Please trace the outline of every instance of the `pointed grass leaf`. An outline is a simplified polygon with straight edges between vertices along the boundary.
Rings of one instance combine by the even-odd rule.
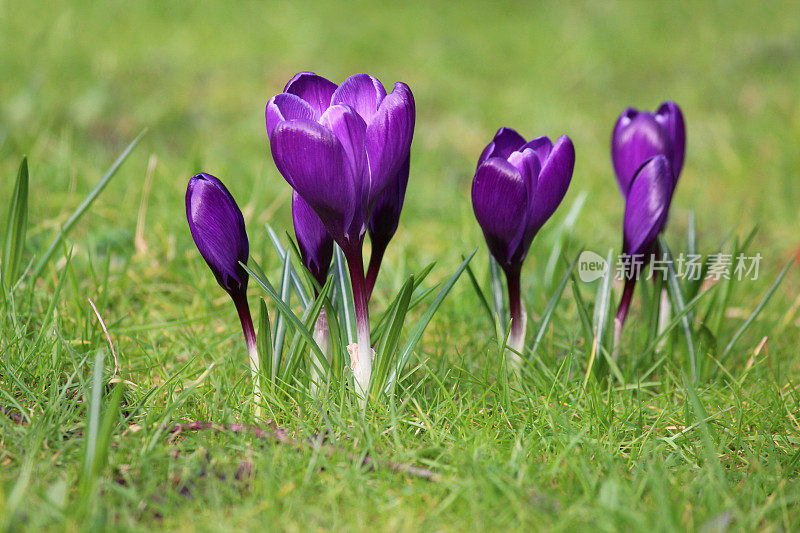
[[[478,297],[483,309],[485,310],[490,321],[490,322],[495,323],[495,316],[489,303],[473,272],[471,267],[468,264],[466,271],[468,275],[472,285]],[[462,254],[462,260],[465,258]]]
[[[490,284],[494,306],[494,312],[500,321],[500,325],[504,328],[508,325],[508,311],[505,304],[503,288],[504,284],[502,278],[500,266],[491,254],[489,257],[490,275]]]
[[[542,315],[530,355],[529,360],[533,358],[539,344],[545,333],[551,318],[569,280],[580,255],[580,251],[569,265],[558,286],[549,301]]]
[[[276,313],[273,329],[275,333],[273,352],[275,360],[273,365],[276,369],[280,368],[286,334],[286,324],[282,313]],[[280,298],[287,308],[291,305],[291,260],[288,253],[284,257],[281,281],[279,287]]]
[[[336,288],[336,306],[339,313],[343,331],[345,335],[345,344],[350,344],[355,342],[356,334],[356,324],[353,295],[346,263],[343,252],[338,245],[334,245],[334,258],[333,265]]]
[[[276,370],[273,364],[273,347],[268,309],[264,300],[260,297],[259,302],[259,326],[257,336],[257,348],[259,356],[259,367],[261,370],[262,378],[274,383],[276,375]]]
[[[53,240],[41,257],[33,270],[32,277],[37,278],[40,274],[62,242],[64,238],[68,235],[75,223],[82,217],[99,195],[100,195],[146,132],[144,129],[126,148],[118,157],[67,220],[61,227],[58,234]]]
[[[18,172],[13,195],[12,196],[7,218],[5,240],[3,248],[2,263],[0,267],[0,276],[6,288],[11,290],[18,275],[19,267],[24,250],[27,226],[29,179],[27,157],[23,157]]]
[[[396,382],[396,378],[402,370],[414,349],[421,338],[424,331],[445,298],[477,252],[477,247],[466,257],[458,268],[451,276],[422,316],[415,325],[405,343],[401,349],[390,371],[386,386],[389,390]]]
[[[293,267],[291,267],[291,280],[296,292],[305,309],[311,302],[311,300],[302,282],[302,281]],[[269,224],[266,224],[267,233],[273,246],[275,248],[282,265],[284,262],[288,251],[283,247],[277,234]]]
[[[794,263],[795,257],[789,258],[789,260],[753,311],[748,317],[742,325],[735,333],[719,357],[719,360],[722,361],[728,356],[749,326],[753,323],[769,301],[786,275],[790,268]]]
[[[692,326],[693,316],[690,308],[683,313],[686,308],[684,297],[679,283],[676,270],[672,261],[672,254],[663,236],[659,235],[658,240],[659,246],[665,256],[667,267],[667,289],[671,304],[681,317],[681,324],[686,341],[693,383],[697,382],[697,369],[696,352],[695,348],[697,344]]]
[[[391,307],[391,313],[387,321],[387,327],[384,333],[380,338],[376,351],[376,355],[370,387],[370,393],[374,395],[385,389],[386,380],[395,357],[400,335],[409,306],[414,286],[414,276],[411,276],[404,284]]]
[[[251,259],[254,267],[253,269],[242,263],[243,267],[248,273],[273,301],[277,307],[278,311],[286,320],[290,324],[297,330],[304,341],[306,341],[319,359],[324,361],[326,358],[317,344],[313,339],[312,335],[308,329],[283,300],[272,285],[264,275],[257,263]]]

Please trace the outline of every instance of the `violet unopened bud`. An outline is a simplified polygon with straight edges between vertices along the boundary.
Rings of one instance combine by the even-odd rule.
[[[229,191],[219,179],[207,173],[201,173],[192,177],[189,182],[186,195],[186,212],[191,234],[200,253],[210,268],[221,287],[230,294],[243,294],[246,290],[248,279],[247,273],[239,263],[247,263],[249,252],[249,244],[242,213]]]
[[[210,268],[219,284],[232,298],[240,320],[248,351],[254,389],[255,413],[260,414],[261,391],[260,380],[260,366],[255,333],[246,294],[248,275],[242,266],[249,259],[249,243],[242,213],[229,191],[219,179],[207,173],[201,173],[192,177],[189,182],[186,195],[186,212],[191,234],[200,253]]]

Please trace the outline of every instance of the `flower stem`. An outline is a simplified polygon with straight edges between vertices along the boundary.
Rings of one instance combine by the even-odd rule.
[[[631,277],[626,279],[622,295],[615,318],[614,325],[614,345],[612,351],[612,357],[615,361],[619,354],[622,330],[627,317],[636,281],[635,277]]]
[[[325,307],[323,307],[316,321],[313,336],[314,340],[317,344],[324,355],[329,358],[331,353],[331,337]],[[311,391],[315,397],[320,387],[324,385],[325,380],[323,363],[317,359],[312,350],[311,357],[312,357],[311,368]]]
[[[516,368],[520,368],[524,361],[520,355],[524,348],[527,318],[527,314],[522,303],[520,277],[520,267],[516,266],[505,269],[508,290],[509,304],[509,311],[511,322],[508,343],[508,347],[512,349],[508,351],[512,365]]]
[[[355,379],[357,392],[362,399],[362,406],[366,405],[367,396],[372,367],[372,350],[370,342],[370,331],[368,305],[368,296],[360,244],[358,246],[354,246],[345,252],[352,286],[357,334],[357,353],[356,360],[351,362]]]
[[[373,242],[371,252],[370,259],[367,271],[366,279],[367,301],[369,301],[373,290],[387,245],[385,242]]]
[[[657,336],[661,336],[662,334],[667,328],[670,323],[671,313],[671,305],[667,287],[662,287],[660,294],[660,303]],[[659,341],[656,350],[659,352],[663,351],[667,341],[667,337],[666,336]]]
[[[249,356],[251,375],[254,387],[254,394],[255,412],[256,416],[260,416],[261,410],[262,393],[260,379],[260,360],[257,348],[256,336],[249,307],[245,293],[241,294],[232,296],[241,324]]]

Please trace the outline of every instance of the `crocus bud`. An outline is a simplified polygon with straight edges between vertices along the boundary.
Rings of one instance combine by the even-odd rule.
[[[671,101],[665,101],[655,113],[628,108],[618,118],[612,135],[611,150],[612,160],[619,187],[624,197],[628,195],[634,175],[644,162],[657,155],[662,155],[667,158],[672,169],[673,179],[672,187],[674,188],[683,165],[686,141],[684,119],[679,106]]]
[[[673,191],[673,175],[669,160],[664,155],[658,155],[647,160],[634,175],[627,198],[623,224],[623,250],[626,255],[631,256],[650,254],[654,247],[658,233],[662,230],[667,218]]]
[[[189,182],[186,195],[186,212],[191,234],[200,253],[212,271],[221,287],[233,296],[245,293],[249,276],[238,262],[246,263],[249,255],[249,243],[242,214],[231,194],[219,179],[207,173],[201,173],[192,177]]]
[[[501,128],[481,155],[472,186],[472,196],[474,213],[483,231],[489,250],[504,270],[519,268],[524,260],[534,236],[559,205],[568,188],[574,167],[575,155],[573,144],[568,136],[560,136],[554,145],[548,137],[539,137],[527,142],[515,131],[509,128]]]
[[[231,297],[238,313],[248,351],[254,389],[255,413],[259,415],[262,396],[260,382],[260,364],[255,333],[246,294],[248,275],[240,263],[246,263],[249,256],[249,244],[242,213],[229,191],[219,179],[207,173],[201,173],[192,177],[189,182],[186,195],[186,212],[191,234],[200,253],[212,271],[219,284]]]
[[[333,240],[315,212],[300,196],[297,192],[293,192],[292,199],[292,214],[296,238],[304,264],[321,287],[325,284],[333,255]]]
[[[339,86],[313,73],[300,73],[289,82],[283,92],[270,99],[265,110],[266,123],[272,154],[279,171],[294,189],[317,213],[333,238],[345,250],[361,243],[372,208],[380,195],[395,177],[409,152],[414,127],[415,111],[413,95],[405,83],[397,83],[392,93],[387,94],[382,84],[374,77],[364,74],[352,75]]]

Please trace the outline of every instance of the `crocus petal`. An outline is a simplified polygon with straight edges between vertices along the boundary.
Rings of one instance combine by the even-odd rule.
[[[536,192],[533,206],[529,206],[528,231],[537,232],[541,227],[552,215],[561,202],[570,184],[575,162],[575,153],[573,144],[569,137],[561,136],[557,140],[547,159],[543,164],[536,187]]]
[[[646,254],[650,252],[657,236],[665,223],[671,201],[673,176],[669,161],[664,155],[658,155],[648,160],[637,172],[632,181],[629,193],[627,197],[623,225],[623,249],[626,254],[631,255]]]
[[[316,212],[332,236],[340,245],[344,244],[357,204],[357,197],[351,162],[342,144],[332,131],[315,122],[300,119],[277,123],[271,138],[271,151],[277,167],[281,174]]]
[[[331,98],[331,105],[342,104],[347,105],[355,109],[358,114],[362,117],[367,124],[371,123],[372,119],[381,103],[386,96],[385,89],[379,80],[372,76],[365,74],[356,74],[348,78],[336,89]]]
[[[371,122],[368,121],[366,146],[367,150],[371,182],[369,194],[369,202],[371,206],[398,171],[409,152],[413,136],[415,121],[415,102],[410,89],[406,84],[398,82],[392,92],[383,99]]]
[[[632,177],[638,169],[647,159],[660,154],[669,155],[671,150],[669,138],[664,129],[649,112],[639,112],[629,107],[619,118],[615,127],[612,138],[612,160],[620,189],[623,196],[627,196]]]
[[[514,152],[508,157],[508,163],[517,168],[521,175],[527,191],[526,200],[529,212],[532,205],[541,168],[540,161],[537,153],[533,149],[528,148]]]
[[[524,144],[520,150],[528,148],[535,150],[539,158],[540,163],[543,165],[548,159],[553,148],[553,142],[546,136],[540,136]]]
[[[519,150],[525,143],[525,139],[514,129],[506,127],[501,127],[496,133],[493,139],[484,149],[479,158],[477,167],[480,167],[485,161],[491,157],[499,157],[506,159],[515,151]]]
[[[219,179],[209,174],[201,173],[192,177],[189,182],[185,200],[187,217],[191,233],[200,253],[212,271],[220,286],[232,295],[243,293],[246,289],[248,276],[239,262],[246,263],[249,256],[249,243],[242,214],[231,194]]]
[[[503,267],[509,266],[516,252],[522,236],[527,205],[527,193],[523,177],[517,169],[506,161],[498,157],[494,157],[485,161],[477,170],[472,186],[472,197],[474,214],[483,231],[490,252]]]
[[[664,101],[655,114],[655,119],[662,127],[670,138],[671,152],[669,156],[675,180],[677,180],[682,169],[684,160],[686,141],[686,137],[684,120],[682,112],[679,106],[674,101]]]
[[[285,86],[284,92],[296,95],[308,103],[315,112],[315,118],[318,119],[330,105],[332,96],[338,86],[327,79],[312,72],[300,72],[293,77]]]
[[[409,176],[410,164],[410,153],[406,158],[395,176],[377,199],[368,224],[369,235],[373,246],[384,246],[390,241],[397,229],[406,191]]]
[[[275,127],[279,122],[294,119],[303,119],[315,121],[319,119],[319,115],[315,113],[314,109],[303,99],[293,94],[284,93],[280,93],[269,100],[266,106],[265,112],[267,133],[270,138]]]
[[[303,261],[306,266],[321,287],[325,284],[332,258],[333,250],[333,240],[317,214],[295,190],[292,196],[292,214],[296,238]]]
[[[356,179],[355,186],[355,191],[361,191],[364,185],[364,180],[367,169],[367,155],[365,147],[366,125],[363,119],[351,107],[342,105],[334,105],[327,109],[320,119],[320,124],[332,131],[342,145],[350,163],[352,176]]]

